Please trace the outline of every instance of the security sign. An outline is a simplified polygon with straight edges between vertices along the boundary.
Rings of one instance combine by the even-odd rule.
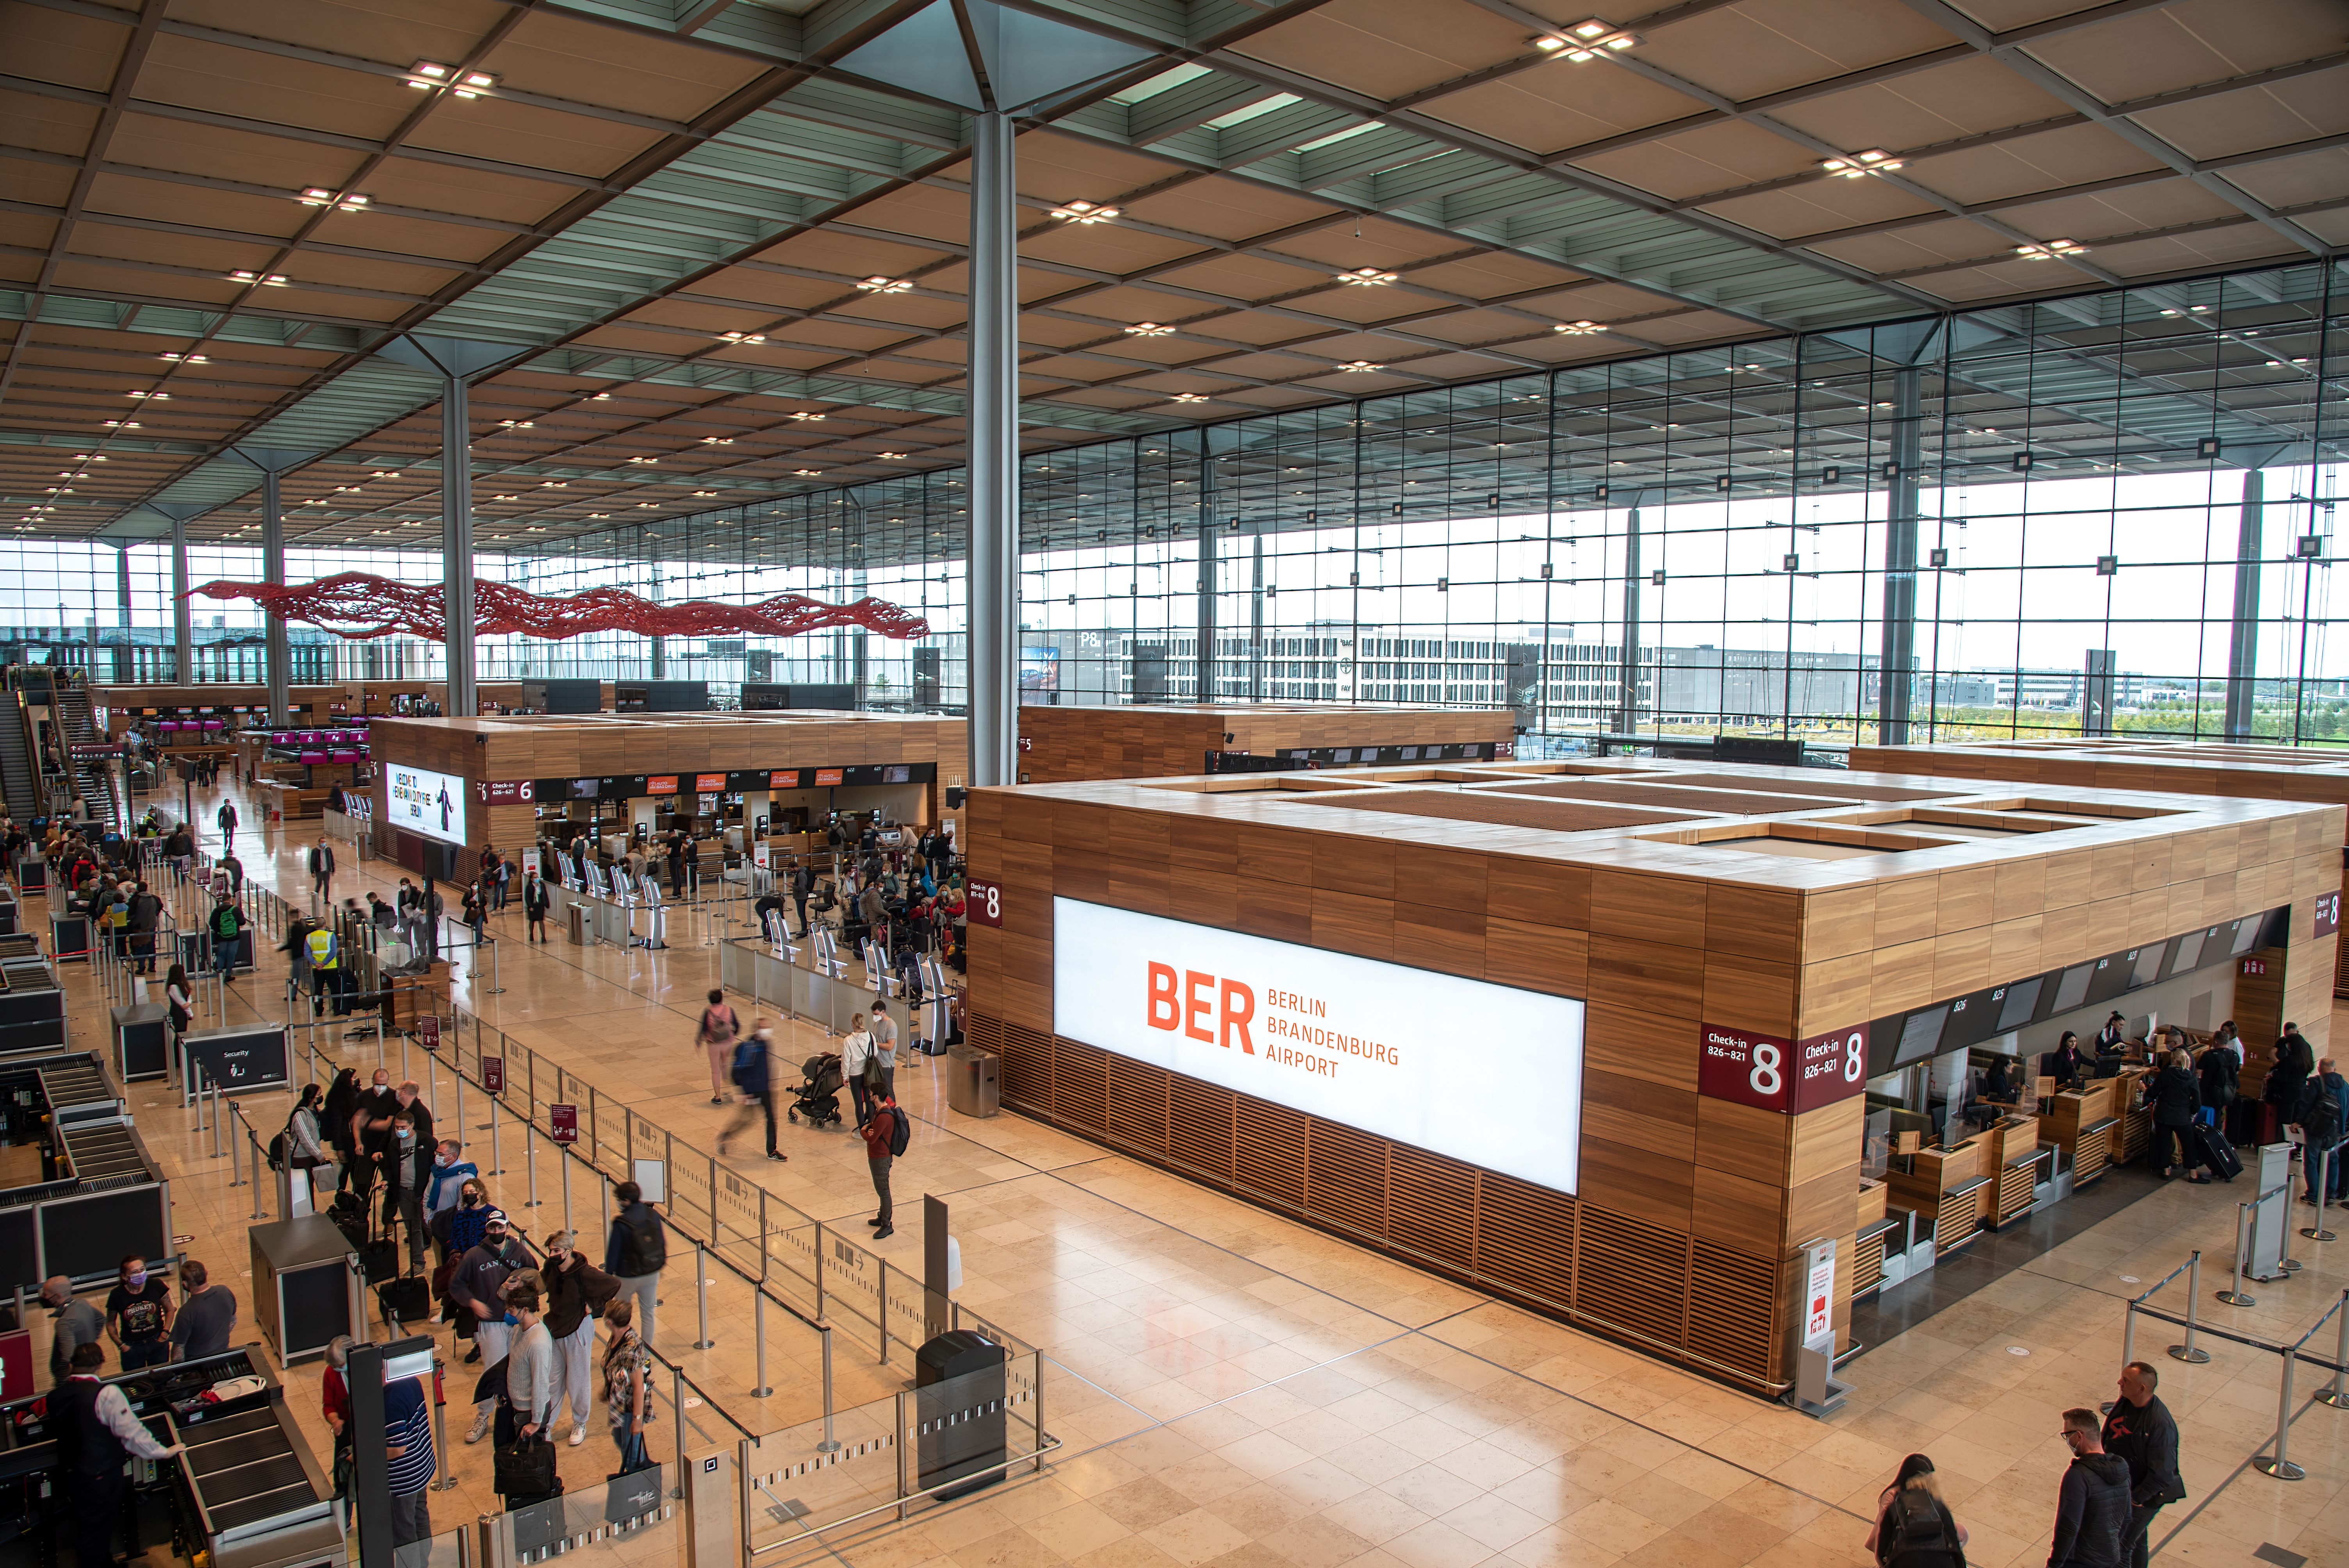
[[[549,1136],[557,1144],[570,1144],[576,1141],[578,1135],[577,1108],[575,1104],[550,1103],[548,1107]]]

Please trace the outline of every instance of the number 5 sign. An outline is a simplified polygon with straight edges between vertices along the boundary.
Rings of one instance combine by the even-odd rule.
[[[1868,1033],[1865,1026],[1797,1041],[1708,1024],[1701,1029],[1699,1089],[1706,1096],[1790,1114],[1809,1110],[1862,1092],[1866,1079]]]
[[[973,878],[967,881],[966,918],[968,923],[1000,929],[1002,922],[1003,894],[999,884]]]

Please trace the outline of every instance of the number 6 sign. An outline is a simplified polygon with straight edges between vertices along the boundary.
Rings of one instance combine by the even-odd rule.
[[[972,878],[967,881],[966,918],[968,923],[999,929],[1002,923],[1003,893],[999,884]]]

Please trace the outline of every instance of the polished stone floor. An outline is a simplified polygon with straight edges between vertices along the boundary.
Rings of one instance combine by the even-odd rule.
[[[2001,1243],[1951,1274],[1929,1315],[1890,1302],[1871,1319],[1885,1336],[1844,1368],[1851,1400],[1825,1422],[1761,1402],[1013,1116],[978,1121],[947,1112],[935,1062],[916,1057],[897,1075],[917,1132],[899,1171],[900,1230],[883,1251],[918,1272],[922,1236],[909,1211],[925,1191],[949,1200],[967,1271],[960,1300],[1045,1351],[1058,1453],[1043,1473],[839,1545],[854,1568],[1553,1568],[1564,1564],[1858,1564],[1878,1491],[1906,1452],[1931,1453],[1983,1568],[2044,1562],[2063,1456],[2056,1413],[2108,1398],[2122,1358],[2124,1304],[2200,1248],[2229,1256],[2243,1187],[2152,1186],[2130,1172],[2046,1229],[2044,1251]],[[716,922],[678,911],[665,952],[523,944],[518,912],[493,923],[495,969],[461,954],[457,1001],[661,1126],[706,1145],[719,1123],[693,1023],[716,971]],[[2213,1339],[2210,1364],[2192,1368],[2158,1355],[2173,1331],[2147,1323],[2138,1344],[2166,1368],[2163,1394],[2181,1420],[2189,1497],[2156,1524],[2161,1561],[2243,1563],[2265,1544],[2315,1563],[2349,1563],[2349,1414],[2309,1402],[2320,1373],[2300,1369],[2290,1443],[2309,1479],[2286,1485],[2251,1468],[2276,1427],[2279,1357]],[[756,1398],[750,1292],[720,1267],[707,1269],[712,1347],[699,1350],[692,1270],[674,1259],[664,1283],[660,1340],[708,1397],[688,1417],[688,1448],[808,1419],[823,1408],[814,1336],[769,1314],[771,1396]],[[131,1090],[140,1127],[168,1167],[187,1249],[242,1293],[252,1199],[159,1085]],[[854,1234],[873,1202],[860,1144],[840,1131],[784,1127],[785,1164],[736,1158],[736,1176]],[[2349,1287],[2349,1242],[2301,1244],[2306,1269],[2241,1310],[2216,1304],[2217,1269],[2206,1275],[2201,1321],[2256,1340],[2298,1337]],[[314,832],[255,829],[259,807],[241,799],[248,875],[306,900],[300,854]],[[561,1222],[558,1167],[537,1149],[539,1209],[525,1211],[531,1167],[506,1125],[495,1194],[537,1234]],[[834,1396],[843,1408],[904,1387],[905,1362],[884,1367],[841,1338]],[[434,1500],[442,1530],[489,1506],[486,1450],[458,1446],[459,1488]],[[266,956],[266,975],[231,989],[231,1018],[283,1016],[282,959]],[[78,965],[68,968],[77,1044],[103,1044],[104,999]],[[563,1450],[574,1487],[600,1481],[613,1463],[599,1416],[585,1447]],[[336,895],[397,885],[382,861],[352,867],[347,848]],[[313,1364],[292,1372],[295,1405],[323,1446]],[[264,1139],[283,1119],[283,1097],[254,1096],[244,1111]],[[600,1233],[599,1192],[583,1182],[572,1193],[574,1223]],[[320,1047],[372,1067],[377,1047],[319,1033]],[[794,1024],[781,1054],[794,1060],[823,1041]],[[474,1099],[471,1152],[486,1166],[486,1117]],[[441,1073],[427,1095],[450,1121],[454,1085]],[[2182,1281],[2159,1298],[2183,1310]]]

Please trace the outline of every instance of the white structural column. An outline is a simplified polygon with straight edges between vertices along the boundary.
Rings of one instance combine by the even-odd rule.
[[[191,589],[185,516],[174,516],[171,520],[171,544],[174,662],[174,681],[184,686],[193,681],[191,607],[187,596]]]
[[[290,724],[289,647],[286,623],[282,615],[269,610],[264,613],[267,696],[271,727],[283,727]],[[285,583],[285,544],[279,469],[272,465],[264,469],[263,533],[264,582],[280,587]]]
[[[969,349],[970,526],[967,593],[968,708],[971,783],[983,787],[1017,783],[1019,487],[1018,326],[1014,129],[1009,115],[987,111],[978,115],[972,163]]]
[[[474,647],[475,620],[468,382],[462,375],[446,376],[442,406],[442,465],[446,700],[444,713],[450,717],[473,717],[478,711]]]

